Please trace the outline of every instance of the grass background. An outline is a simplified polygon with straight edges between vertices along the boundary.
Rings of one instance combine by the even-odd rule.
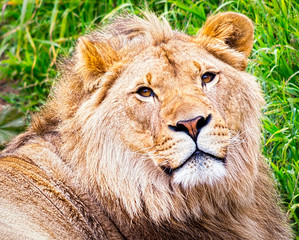
[[[190,34],[195,34],[202,25],[208,15],[224,11],[233,11],[245,14],[252,19],[255,24],[255,40],[248,71],[256,76],[261,84],[264,91],[267,104],[263,111],[264,135],[262,149],[273,172],[282,201],[296,235],[295,239],[299,240],[299,193],[298,189],[299,169],[298,152],[299,148],[298,139],[299,73],[298,61],[299,29],[298,3],[294,0],[276,0],[270,1],[252,0],[235,0],[227,1],[211,0],[207,1],[181,0],[169,0],[147,1],[145,6],[144,1],[136,0],[110,0],[104,1],[84,0],[43,0],[0,0],[2,9],[1,16],[0,41],[0,100],[14,107],[4,107],[0,115],[0,145],[4,144],[10,137],[24,130],[26,124],[23,117],[32,111],[36,111],[44,103],[56,73],[56,64],[60,56],[70,54],[74,47],[75,40],[84,33],[93,30],[98,24],[102,24],[115,15],[123,11],[139,14],[141,9],[149,8],[157,14],[168,19],[173,27]]]

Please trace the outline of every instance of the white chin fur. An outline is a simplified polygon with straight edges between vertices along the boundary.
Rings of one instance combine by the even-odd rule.
[[[213,158],[207,155],[200,154],[197,156],[192,158],[179,169],[176,170],[173,174],[173,183],[182,185],[185,188],[191,188],[199,184],[209,184],[211,185],[217,181],[221,179],[227,174],[226,169],[224,163]]]

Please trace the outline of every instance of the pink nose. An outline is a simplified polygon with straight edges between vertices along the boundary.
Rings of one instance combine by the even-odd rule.
[[[187,133],[195,142],[201,129],[208,124],[211,118],[211,114],[209,114],[207,118],[206,118],[202,116],[198,116],[192,119],[186,120],[178,121],[175,127],[174,126],[170,126],[170,128],[176,131],[183,131]]]

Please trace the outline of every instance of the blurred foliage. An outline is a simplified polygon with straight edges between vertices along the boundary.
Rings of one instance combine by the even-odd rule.
[[[24,113],[21,112],[15,108],[10,106],[3,106],[1,110],[0,119],[0,149],[3,149],[5,144],[9,140],[15,136],[21,133],[25,128],[26,127]]]

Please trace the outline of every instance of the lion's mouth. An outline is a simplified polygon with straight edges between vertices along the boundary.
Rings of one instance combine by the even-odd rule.
[[[204,152],[200,150],[196,150],[188,159],[179,166],[175,168],[173,168],[161,166],[162,169],[166,174],[171,175],[176,171],[178,171],[186,165],[189,161],[193,160],[198,161],[202,159],[207,158],[207,157],[215,161],[219,161],[223,163],[225,163],[225,158],[220,158],[208,153]]]

